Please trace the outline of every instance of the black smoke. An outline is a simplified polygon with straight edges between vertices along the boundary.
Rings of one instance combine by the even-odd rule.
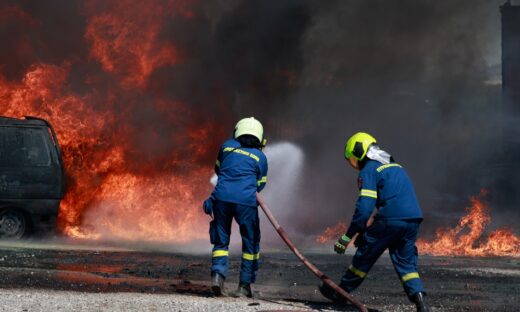
[[[130,115],[118,121],[107,133],[116,132],[127,124],[136,125],[133,145],[137,148],[127,156],[136,172],[145,164],[164,164],[173,149],[184,158],[192,157],[188,138],[170,141],[169,136],[184,132],[188,127],[210,121],[219,124],[223,131],[207,137],[206,142],[215,153],[209,153],[197,160],[200,165],[212,166],[217,147],[232,129],[238,118],[254,115],[264,122],[269,140],[293,140],[305,149],[306,163],[298,194],[292,194],[293,205],[283,208],[293,211],[292,228],[294,232],[313,235],[341,219],[348,220],[353,211],[356,197],[355,172],[344,162],[342,149],[347,138],[356,131],[371,132],[380,142],[407,170],[414,182],[425,216],[425,228],[427,233],[440,225],[451,225],[464,211],[468,197],[479,192],[480,188],[489,188],[492,211],[504,220],[518,220],[517,200],[504,194],[501,185],[514,177],[510,172],[519,165],[501,162],[505,135],[516,122],[503,114],[500,82],[500,0],[459,0],[451,1],[417,0],[392,1],[378,0],[310,1],[213,0],[195,1],[187,5],[193,16],[179,16],[163,22],[160,38],[175,45],[181,53],[182,62],[155,68],[143,90],[128,90],[128,94],[115,100],[120,108],[131,107]],[[89,44],[85,37],[86,26],[92,15],[105,13],[115,3],[72,1],[8,1],[0,5],[3,18],[0,22],[0,74],[8,80],[19,80],[31,65],[38,62],[61,65],[65,61],[71,64],[71,73],[67,87],[78,95],[92,92],[91,76],[97,76],[96,93],[102,99],[115,85],[114,76],[109,74],[98,75],[102,66],[88,54]],[[154,107],[146,104],[158,98],[187,103],[197,114],[179,114],[180,121],[173,123]],[[165,135],[154,142],[146,139],[157,133]],[[133,6],[147,5],[140,1],[124,1]],[[92,105],[101,111],[105,104],[100,101]],[[515,226],[509,221],[500,221],[500,225]]]
[[[339,220],[349,220],[357,197],[355,173],[342,159],[342,149],[348,136],[358,131],[367,131],[406,168],[413,181],[425,214],[423,233],[428,236],[438,226],[452,226],[465,212],[469,197],[478,193],[481,188],[490,189],[488,199],[494,221],[493,226],[516,226],[516,222],[503,220],[518,220],[518,199],[511,188],[518,166],[504,159],[506,139],[514,126],[514,118],[506,114],[501,99],[500,70],[500,1],[398,1],[339,1],[322,5],[313,5],[313,26],[307,31],[303,48],[305,67],[300,78],[300,89],[288,100],[292,111],[287,115],[300,134],[299,141],[306,149],[307,169],[301,192],[295,199],[295,222],[303,232],[334,224]],[[311,217],[319,211],[320,218]]]

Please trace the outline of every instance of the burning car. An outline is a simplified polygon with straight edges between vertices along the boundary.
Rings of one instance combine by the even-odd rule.
[[[60,202],[64,194],[64,181],[62,157],[55,132],[50,123],[43,119],[34,117],[25,117],[25,119],[18,119],[6,117],[0,117],[0,238],[22,238],[32,232],[48,231],[55,228]]]

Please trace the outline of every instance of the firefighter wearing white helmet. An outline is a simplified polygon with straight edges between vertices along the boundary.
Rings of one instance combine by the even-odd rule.
[[[235,127],[234,138],[236,139],[242,136],[246,135],[250,135],[258,139],[257,146],[259,142],[265,144],[263,136],[263,127],[261,123],[253,117],[249,117],[251,118],[246,118],[242,119],[237,123]]]
[[[218,179],[216,186],[210,197],[203,204],[204,211],[208,214],[213,216],[210,226],[210,241],[214,246],[212,250],[211,283],[213,293],[218,296],[225,294],[224,287],[224,282],[228,274],[228,248],[230,240],[232,218],[239,224],[242,241],[242,261],[240,273],[239,287],[235,294],[239,296],[253,297],[251,284],[255,282],[260,254],[260,232],[256,193],[261,191],[265,187],[268,167],[266,157],[262,150],[265,144],[264,133],[262,124],[252,117],[242,119],[236,124],[232,138],[223,143],[218,154],[215,169]]]
[[[410,179],[401,165],[394,162],[393,157],[378,146],[375,137],[363,132],[358,132],[349,138],[345,146],[344,155],[350,165],[359,171],[358,180],[359,195],[357,199],[355,211],[350,225],[345,234],[340,237],[333,247],[336,253],[343,254],[353,238],[358,235],[354,245],[358,247],[349,268],[343,276],[339,286],[349,293],[355,290],[363,281],[374,264],[384,251],[388,249],[391,260],[409,299],[416,304],[417,311],[422,312],[430,311],[425,302],[425,291],[417,269],[417,249],[415,245],[419,229],[423,216],[417,200],[413,186]],[[342,301],[341,297],[331,288],[324,284],[319,288],[324,296],[334,301]],[[369,225],[369,219],[375,207],[377,211],[373,223]]]

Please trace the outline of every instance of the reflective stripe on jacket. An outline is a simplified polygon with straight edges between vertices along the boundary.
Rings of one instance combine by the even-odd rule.
[[[218,181],[212,194],[214,198],[221,201],[250,206],[257,206],[256,193],[261,191],[266,186],[268,168],[266,156],[260,149],[242,147],[238,141],[234,139],[230,139],[221,146],[215,166],[215,171],[218,177]]]
[[[360,191],[356,206],[355,212],[346,235],[351,238],[357,233],[366,230],[366,224],[374,208],[378,209],[376,218],[384,220],[395,220],[422,219],[422,212],[419,206],[413,186],[410,179],[401,165],[394,163],[384,165],[377,161],[371,160],[367,160],[360,172],[358,178],[358,186]]]

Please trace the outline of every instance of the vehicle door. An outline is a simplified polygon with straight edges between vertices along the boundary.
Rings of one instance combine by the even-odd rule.
[[[53,142],[47,127],[19,126],[0,126],[0,198],[9,199],[60,199],[62,178],[60,165],[54,151]]]

